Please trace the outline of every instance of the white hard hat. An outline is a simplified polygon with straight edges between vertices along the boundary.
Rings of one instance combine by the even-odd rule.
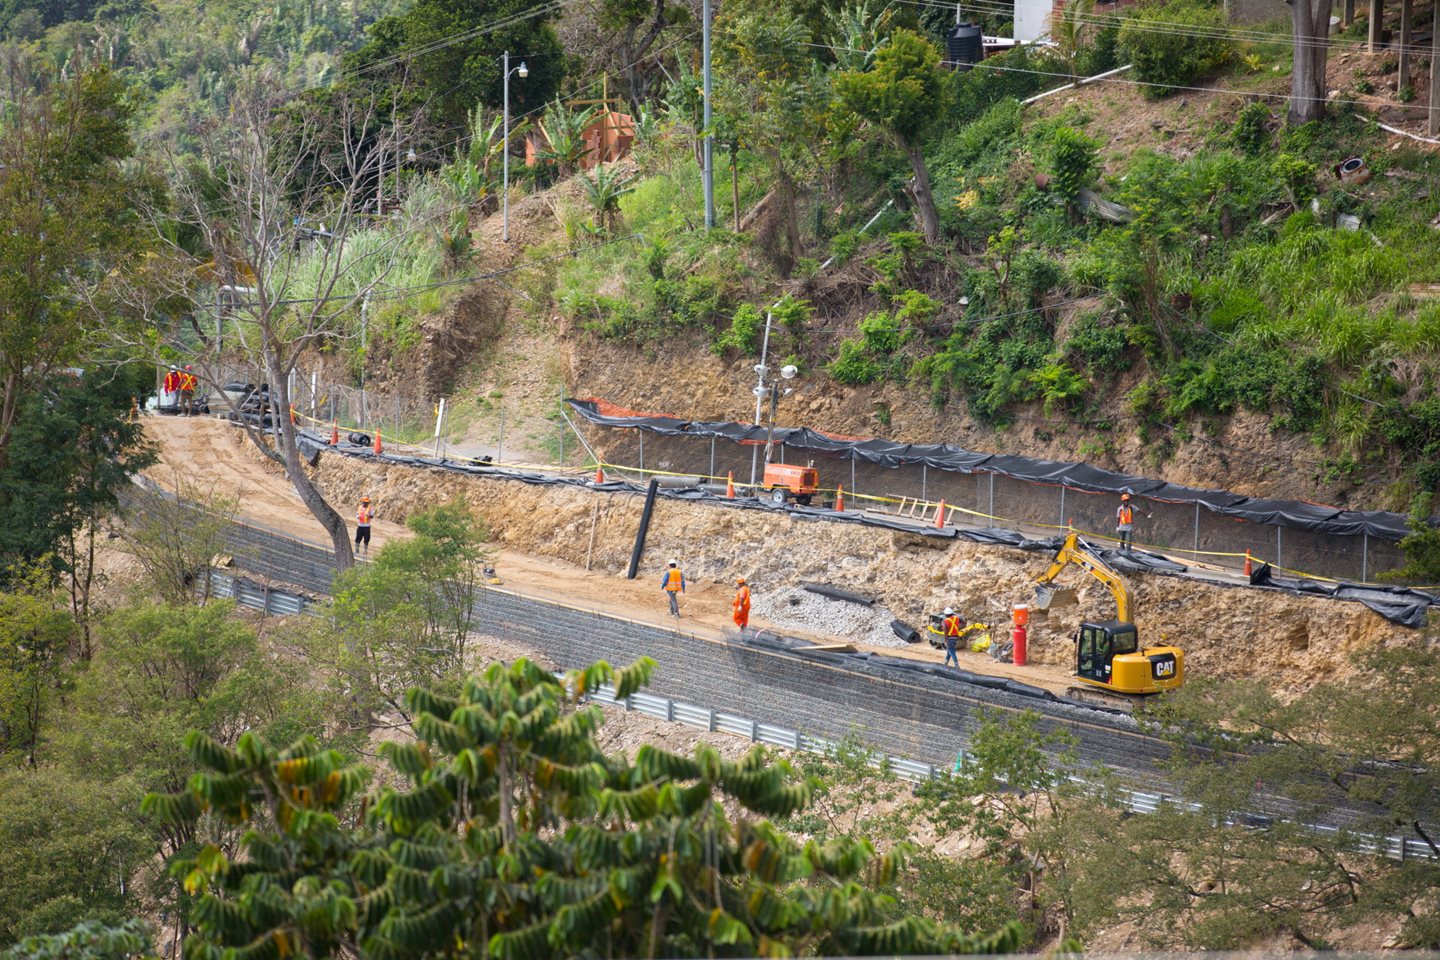
[[[673,559],[669,561],[669,566],[678,566],[678,561],[677,561]]]
[[[954,611],[953,608],[947,607],[944,611],[944,615],[948,616],[953,615]]]

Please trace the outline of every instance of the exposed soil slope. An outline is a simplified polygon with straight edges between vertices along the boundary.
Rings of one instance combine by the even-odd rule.
[[[951,604],[973,619],[1003,620],[1010,603],[1029,600],[1032,579],[1044,570],[1049,557],[1012,549],[948,542],[848,525],[795,521],[783,515],[704,504],[662,501],[656,510],[639,579],[623,579],[643,503],[639,497],[447,474],[324,454],[314,475],[330,501],[345,510],[364,492],[375,498],[379,513],[375,546],[404,533],[401,523],[412,511],[464,495],[488,520],[506,582],[525,592],[612,614],[663,623],[659,573],[670,557],[681,559],[692,585],[685,600],[686,629],[719,630],[728,625],[732,577],[744,573],[761,593],[814,580],[874,595],[897,615],[918,625],[926,614]],[[1145,638],[1171,641],[1186,650],[1189,675],[1256,676],[1289,694],[1347,674],[1350,654],[1373,645],[1424,643],[1422,635],[1395,626],[1360,605],[1153,576],[1131,578],[1137,621]],[[247,446],[238,431],[218,420],[150,420],[166,461],[189,464],[188,470],[242,499],[242,512],[260,522],[312,540],[321,531],[290,492],[282,475]],[[1064,686],[1070,654],[1069,636],[1080,619],[1114,616],[1109,593],[1069,572],[1062,581],[1079,587],[1079,602],[1033,624],[1031,660],[1041,666],[1005,670],[1050,686]],[[969,667],[991,670],[990,658],[973,653]],[[911,655],[941,660],[939,652],[910,648]],[[164,483],[171,472],[159,466],[154,475]]]

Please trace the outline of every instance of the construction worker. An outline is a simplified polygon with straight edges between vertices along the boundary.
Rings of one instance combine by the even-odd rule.
[[[178,394],[180,379],[180,374],[176,365],[171,365],[163,381],[162,393],[166,395],[161,401],[167,406],[178,404]]]
[[[1121,502],[1116,512],[1117,528],[1117,536],[1122,552],[1129,554],[1131,550],[1135,509],[1129,492],[1123,492],[1121,496]],[[1147,512],[1146,516],[1153,517],[1153,514]]]
[[[733,603],[733,620],[743,634],[748,625],[748,619],[751,606],[751,597],[746,578],[740,577],[736,578],[737,590]]]
[[[662,578],[662,589],[667,595],[669,600],[670,614],[679,620],[680,615],[677,597],[685,592],[685,580],[683,574],[679,569],[677,561],[671,560]]]
[[[953,608],[946,607],[944,611],[944,619],[942,624],[946,653],[944,665],[954,664],[958,670],[959,665],[957,651],[957,646],[965,626],[963,618],[956,614]]]
[[[192,365],[186,365],[183,372],[179,376],[180,404],[180,412],[188,416],[194,414],[194,395],[198,381],[192,371]]]
[[[362,496],[357,513],[357,526],[355,540],[355,544],[357,551],[363,548],[364,554],[368,556],[368,548],[371,537],[371,523],[374,515],[371,506],[371,499],[367,496]]]

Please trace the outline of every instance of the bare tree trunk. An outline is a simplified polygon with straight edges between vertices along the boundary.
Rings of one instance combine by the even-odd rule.
[[[803,247],[800,239],[795,185],[789,173],[782,164],[777,164],[776,193],[786,238],[787,263],[783,265],[783,273],[787,276],[803,255]]]
[[[911,141],[901,141],[901,146],[910,162],[914,175],[911,186],[911,193],[915,202],[915,213],[926,242],[930,244],[937,244],[940,239],[938,216],[926,165],[920,143]]]
[[[274,436],[286,474],[304,504],[331,537],[337,570],[346,570],[355,564],[346,521],[325,499],[307,473],[297,442],[296,427],[289,415],[292,403],[289,393],[289,372],[273,362],[267,363],[267,375],[271,378],[272,416],[276,429]]]
[[[1292,78],[1292,91],[1287,121],[1291,125],[1298,125],[1322,119],[1325,114],[1329,18],[1331,6],[1330,0],[1295,0],[1292,9],[1292,33],[1294,50]]]

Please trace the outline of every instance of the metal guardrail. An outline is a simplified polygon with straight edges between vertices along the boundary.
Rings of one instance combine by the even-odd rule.
[[[643,692],[633,694],[622,700],[616,698],[614,686],[604,685],[586,696],[589,701],[709,732],[719,732],[749,738],[752,742],[820,755],[836,750],[837,742],[798,730]],[[210,579],[214,596],[232,598],[239,604],[276,615],[308,614],[316,604],[312,599],[211,570]],[[1359,836],[1361,848],[1393,860],[1440,860],[1433,850],[1421,840],[1396,836],[1374,837]],[[932,781],[950,772],[937,765],[882,753],[873,753],[868,761],[872,767],[910,782]],[[1200,805],[1169,795],[1121,788],[1117,794],[1128,809],[1136,813],[1156,813],[1168,805],[1196,812]],[[1322,833],[1337,833],[1339,828],[1328,824],[1306,824],[1307,828]],[[1251,822],[1231,820],[1226,825],[1254,826],[1270,818],[1256,817]],[[964,749],[957,754],[954,770],[961,770],[967,756]],[[1072,776],[1069,781],[1082,786],[1088,785],[1084,779]]]

